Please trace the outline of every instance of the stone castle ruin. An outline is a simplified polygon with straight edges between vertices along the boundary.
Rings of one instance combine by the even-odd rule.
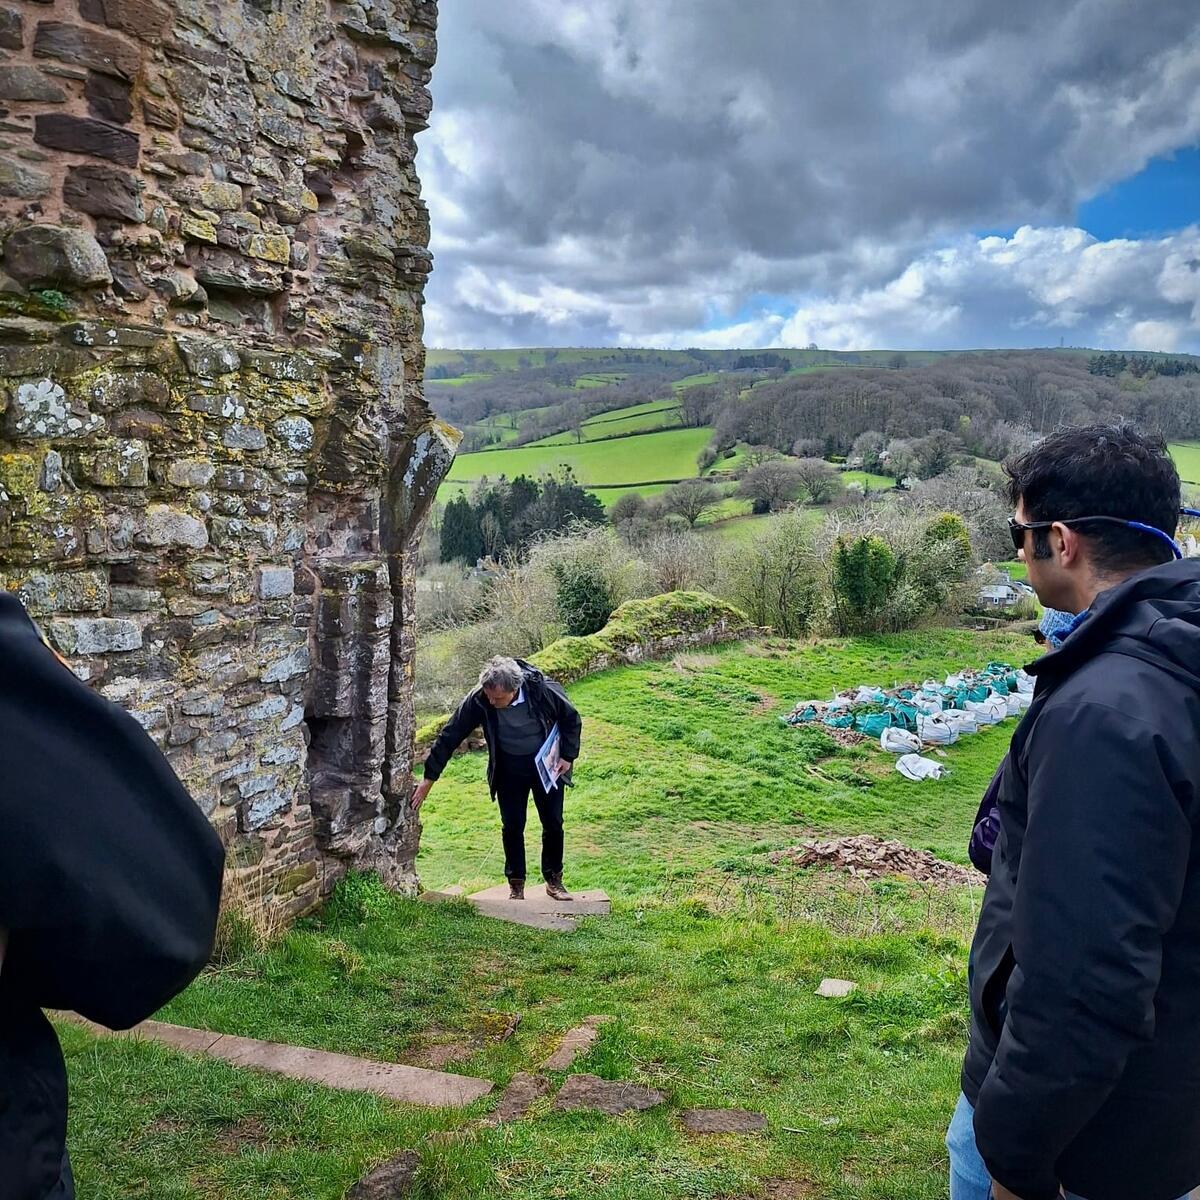
[[[427,126],[437,7],[427,0],[0,0],[0,586],[15,593],[82,679],[134,714],[229,841],[233,864],[262,878],[268,901],[293,914],[309,908],[350,863],[379,868],[394,887],[412,887],[418,828],[411,815],[414,546],[458,435],[434,419],[423,398],[422,287],[429,271],[428,220],[414,166],[414,135]]]

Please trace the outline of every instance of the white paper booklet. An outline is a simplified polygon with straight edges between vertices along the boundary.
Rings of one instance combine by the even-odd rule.
[[[558,786],[558,779],[560,764],[559,728],[557,722],[552,728],[545,742],[535,756],[538,774],[543,790],[548,793]]]

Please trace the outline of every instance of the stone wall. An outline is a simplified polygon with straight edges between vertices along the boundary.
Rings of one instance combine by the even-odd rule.
[[[426,126],[437,9],[433,0],[0,0],[0,585],[18,594],[81,678],[130,710],[165,751],[203,809],[230,837],[233,863],[263,879],[270,901],[301,912],[351,862],[380,867],[395,887],[413,886],[417,827],[407,814],[412,759],[413,549],[458,435],[435,421],[423,398],[422,288],[429,269],[428,220],[414,167],[414,135]]]

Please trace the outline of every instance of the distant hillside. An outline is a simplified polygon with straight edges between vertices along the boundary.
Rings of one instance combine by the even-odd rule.
[[[502,373],[554,366],[576,365],[594,370],[598,365],[626,366],[636,364],[672,370],[688,366],[692,371],[787,367],[790,371],[816,367],[874,367],[917,366],[964,354],[1002,354],[1011,352],[991,350],[957,351],[904,351],[886,350],[836,351],[812,348],[798,349],[665,350],[649,348],[555,348],[453,350],[432,348],[427,351],[426,381],[436,384],[469,379],[474,380]],[[1099,352],[1084,348],[1053,348],[1038,352],[1088,357]]]

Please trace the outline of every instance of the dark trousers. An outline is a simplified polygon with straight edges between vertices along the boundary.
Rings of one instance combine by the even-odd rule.
[[[528,799],[532,795],[542,826],[541,868],[544,879],[557,878],[563,871],[563,787],[561,783],[548,795],[542,787],[531,757],[524,763],[503,762],[497,774],[496,789],[502,824],[502,838],[505,857],[505,874],[508,879],[526,879],[525,831]]]

